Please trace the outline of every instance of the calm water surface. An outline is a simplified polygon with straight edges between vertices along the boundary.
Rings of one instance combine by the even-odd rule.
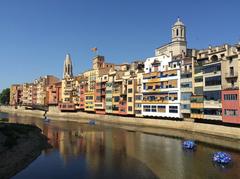
[[[43,151],[41,155],[26,168],[16,175],[13,179],[32,179],[65,178],[69,179],[80,178],[125,178],[137,179],[144,178],[157,178],[196,179],[200,178],[207,179],[227,178],[240,179],[240,153],[232,150],[204,144],[199,142],[195,152],[184,151],[181,146],[183,139],[151,135],[138,132],[129,131],[111,126],[101,124],[93,126],[71,122],[52,121],[48,124],[44,123],[42,119],[31,117],[22,117],[4,114],[0,114],[0,118],[9,118],[10,122],[23,123],[37,125],[50,140],[49,141],[54,148]],[[211,161],[212,153],[221,150],[229,152],[232,156],[234,162],[226,168],[214,165]]]

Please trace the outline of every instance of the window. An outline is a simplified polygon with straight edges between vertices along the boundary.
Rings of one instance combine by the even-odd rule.
[[[178,106],[169,106],[169,113],[178,113]]]
[[[158,112],[166,112],[166,106],[160,105],[158,106],[157,107]]]
[[[204,113],[203,109],[191,109],[191,113],[196,114],[203,114]]]
[[[150,105],[143,105],[143,111],[146,112],[150,112]]]
[[[221,85],[221,76],[215,76],[213,77],[209,77],[205,78],[205,86],[210,86]]]
[[[132,111],[132,106],[128,106],[128,111]]]
[[[204,99],[203,97],[193,97],[195,96],[191,97],[190,101],[192,102],[190,103],[203,103]]]
[[[86,100],[93,100],[93,96],[86,96]]]
[[[238,116],[238,110],[234,109],[225,109],[224,111],[224,115],[227,116]]]
[[[132,80],[128,80],[128,84],[131,85],[132,84]]]
[[[205,100],[209,100],[220,101],[221,99],[221,91],[205,91],[204,94],[204,98]]]
[[[132,97],[128,97],[128,102],[132,102]]]
[[[203,77],[201,76],[197,77],[195,77],[195,81],[196,83],[199,82],[203,82]]]
[[[208,108],[210,109],[206,108],[204,110],[204,114],[207,115],[221,115],[222,113],[222,109],[217,109],[211,108],[213,109]]]
[[[202,72],[203,71],[203,67],[201,66],[197,66],[193,69],[195,70],[194,73],[197,74]]]
[[[191,88],[192,86],[192,82],[185,82],[181,83],[181,88]]]
[[[160,85],[156,85],[155,88],[156,89],[160,89]]]
[[[112,102],[112,98],[106,98],[106,102]]]
[[[141,110],[135,110],[135,114],[141,114],[142,113]]]
[[[194,90],[196,95],[203,95],[203,87],[195,87]]]
[[[214,72],[221,71],[221,64],[219,63],[217,64],[215,64],[207,66],[204,67],[203,70],[204,73],[209,73]]]
[[[119,110],[118,106],[114,105],[112,106],[112,110],[117,111]]]
[[[233,76],[234,76],[234,67],[230,67],[230,75]]]
[[[116,96],[112,99],[114,99],[114,102],[119,102],[120,99],[119,96]]]
[[[156,106],[152,106],[152,112],[156,112],[157,110],[156,111]]]
[[[106,90],[106,94],[111,94],[112,92],[112,90]]]
[[[184,73],[186,74],[181,74],[181,79],[190,78],[192,77],[192,74],[190,73]]]
[[[190,109],[190,104],[182,104],[181,107],[183,109]]]
[[[102,107],[102,104],[95,104],[95,107]]]
[[[101,101],[103,99],[99,96],[97,96],[96,99],[96,101]]]
[[[224,100],[238,100],[238,98],[237,94],[224,94]]]
[[[129,88],[128,91],[128,93],[132,93],[132,88]]]
[[[135,104],[135,108],[141,108],[142,105],[140,104]]]
[[[181,99],[184,100],[190,100],[190,98],[192,94],[193,93],[182,93],[181,95]]]
[[[149,101],[155,101],[156,100],[156,96],[146,96],[146,98],[145,99]]]
[[[142,100],[142,95],[136,95],[135,98],[135,100]]]
[[[143,89],[146,90],[146,83],[143,84]]]

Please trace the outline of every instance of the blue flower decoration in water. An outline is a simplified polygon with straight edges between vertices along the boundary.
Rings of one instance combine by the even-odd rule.
[[[213,161],[220,164],[226,164],[230,163],[232,159],[231,160],[231,155],[227,153],[223,152],[217,152],[213,154]]]
[[[187,140],[185,141],[184,141],[182,145],[184,149],[195,149],[196,148],[196,144],[195,141],[191,140]]]

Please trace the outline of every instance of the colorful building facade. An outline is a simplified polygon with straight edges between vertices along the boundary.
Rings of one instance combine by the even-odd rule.
[[[105,62],[104,56],[97,55],[92,60],[92,68],[76,76],[73,75],[73,67],[71,57],[67,53],[64,63],[63,74],[63,78],[60,83],[56,77],[50,76],[42,77],[32,83],[26,83],[22,85],[12,85],[10,95],[10,105],[30,105],[34,104],[49,105],[57,105],[61,111],[82,111],[100,114],[105,114],[125,116],[148,117],[159,119],[165,118],[186,119],[190,118],[196,121],[210,121],[240,124],[240,93],[239,89],[240,81],[239,75],[240,67],[240,44],[232,45],[223,45],[200,50],[187,49],[186,28],[182,21],[178,19],[171,28],[171,42],[167,44],[155,49],[155,55],[142,61],[135,61],[131,63],[115,64]]]

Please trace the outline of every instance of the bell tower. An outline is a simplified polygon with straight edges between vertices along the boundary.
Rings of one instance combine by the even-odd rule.
[[[70,54],[67,54],[64,62],[64,69],[63,78],[69,78],[73,77],[73,70],[72,63],[71,59]]]
[[[186,28],[182,21],[180,19],[180,18],[177,19],[177,23],[176,21],[172,28],[172,42],[181,41],[186,41]]]

